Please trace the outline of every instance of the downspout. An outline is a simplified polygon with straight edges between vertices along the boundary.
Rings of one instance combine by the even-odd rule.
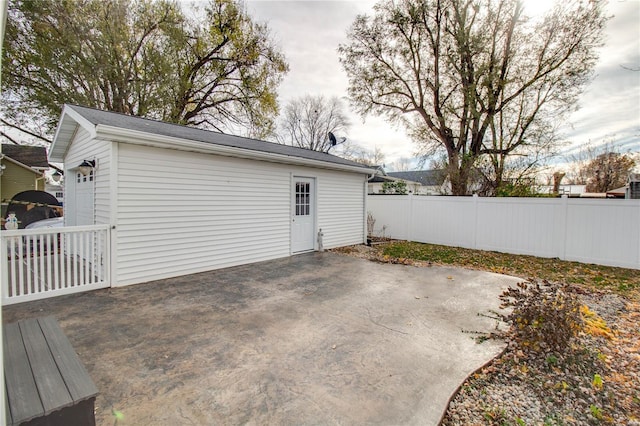
[[[38,181],[40,180],[44,180],[46,177],[43,172],[43,174],[41,176],[36,178],[34,184],[34,190],[38,191]],[[45,190],[45,186],[43,186],[43,191]]]

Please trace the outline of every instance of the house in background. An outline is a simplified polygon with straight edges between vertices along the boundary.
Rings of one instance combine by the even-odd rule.
[[[372,177],[368,179],[367,188],[367,194],[385,194],[385,184],[393,184],[400,181],[404,181],[402,179],[392,177],[387,174],[383,169],[379,167],[376,172]],[[409,182],[405,181],[407,185],[407,193],[411,192],[410,186],[417,185],[417,182]]]
[[[444,182],[446,176],[443,170],[426,170],[399,172],[391,172],[387,173],[388,176],[406,181],[407,183],[408,190],[414,194],[419,195],[441,195],[447,192],[447,188]]]
[[[640,173],[630,173],[627,180],[625,199],[640,199]]]
[[[391,182],[404,181],[407,186],[407,193],[418,195],[441,195],[447,192],[447,187],[444,181],[445,176],[442,170],[429,170],[398,172],[385,172],[382,168],[378,167],[376,175],[369,179],[368,184],[368,194],[378,194],[383,193],[382,189],[385,182]]]
[[[620,199],[628,198],[629,186],[628,184],[624,186],[619,188],[612,189],[606,192],[606,197],[609,198],[622,198]]]
[[[61,182],[46,182],[44,190],[55,197],[61,205],[64,205],[64,184]]]
[[[2,200],[2,217],[4,217],[7,203],[13,196],[21,192],[29,190],[39,190],[43,191],[45,188],[45,180],[44,173],[49,167],[46,150],[44,147],[9,144],[1,144],[2,151],[0,155],[0,196]]]
[[[565,195],[572,198],[575,197],[580,197],[586,193],[586,185],[582,184],[567,184],[565,185],[561,184],[558,188],[558,195]],[[537,188],[537,193],[548,195],[553,195],[553,185],[539,185],[533,187]]]
[[[367,179],[373,172],[372,168],[325,153],[77,106],[65,105],[50,150],[50,161],[64,163],[65,187],[65,225],[109,225],[111,242],[110,279],[112,286],[133,284],[283,257],[315,250],[364,243],[366,239],[366,197]]]
[[[54,169],[54,173],[47,176],[47,180],[45,186],[45,191],[54,196],[60,204],[61,206],[64,205],[64,171],[55,165],[49,164],[52,169]]]

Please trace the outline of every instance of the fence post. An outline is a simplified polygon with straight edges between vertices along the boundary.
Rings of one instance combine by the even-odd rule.
[[[407,241],[413,241],[412,236],[413,238],[413,215],[414,217],[413,210],[414,206],[413,205],[413,194],[409,192],[408,197],[408,204],[409,204],[408,208],[407,229]]]
[[[478,246],[477,241],[478,219],[478,203],[479,197],[477,193],[472,194],[472,209],[474,217],[473,224],[473,249],[477,249]]]
[[[568,226],[568,195],[564,194],[561,197],[561,201],[560,224],[562,231],[555,233],[558,239],[560,237],[560,249],[559,258],[562,260],[566,260],[566,251],[568,235],[567,224]]]

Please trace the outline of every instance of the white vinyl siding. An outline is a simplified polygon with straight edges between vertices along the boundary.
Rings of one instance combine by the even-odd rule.
[[[156,148],[119,144],[119,153],[117,242],[118,285],[123,285],[288,256],[289,252],[289,174],[286,166],[240,159]]]
[[[324,247],[328,249],[343,246],[363,243],[365,239],[364,230],[365,213],[364,208],[364,184],[366,179],[366,175],[331,171],[322,171],[317,185],[318,201],[318,227],[322,230]]]
[[[290,256],[291,206],[291,176],[315,177],[318,187],[318,225],[325,233],[325,248],[362,243],[364,224],[364,175],[259,161],[120,143],[118,147],[116,256],[117,268],[117,285],[126,285],[283,257]]]
[[[93,224],[110,224],[109,177],[111,164],[111,143],[97,139],[91,139],[89,133],[80,127],[65,157],[65,211],[72,212],[76,209],[75,191],[77,170],[72,170],[85,160],[96,160],[96,167],[94,171],[94,194],[93,201],[94,207]],[[65,215],[65,222],[66,226],[76,225],[74,214]]]

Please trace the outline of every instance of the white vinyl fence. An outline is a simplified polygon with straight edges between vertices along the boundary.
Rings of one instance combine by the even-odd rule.
[[[109,256],[110,250],[109,229],[107,225],[71,227],[27,230],[0,231],[0,252],[2,287],[2,304],[6,305],[102,288],[110,286],[109,273]]]
[[[640,269],[640,200],[577,199],[563,198],[489,198],[473,197],[376,195],[367,197],[367,209],[375,219],[374,235],[419,242],[553,258],[605,265]]]

